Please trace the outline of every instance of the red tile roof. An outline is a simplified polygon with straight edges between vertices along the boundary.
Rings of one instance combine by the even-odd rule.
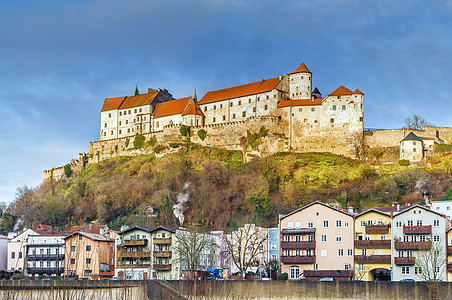
[[[105,99],[101,112],[105,111],[118,109],[123,102],[126,97],[124,96],[125,97],[107,98]]]
[[[177,114],[182,114],[187,106],[187,105],[192,98],[193,97],[185,97],[187,98],[183,98],[169,101],[160,103],[157,104],[153,113],[154,118],[162,117]]]
[[[355,94],[352,91],[342,85],[330,94],[328,95],[332,96],[349,95]]]
[[[73,226],[70,231],[70,234],[75,232],[80,231],[89,233],[100,234],[100,231],[102,227],[104,231],[105,232],[109,230],[109,229],[107,225],[87,225],[85,226]]]
[[[223,100],[241,97],[247,96],[270,91],[276,88],[280,81],[279,77],[269,79],[238,86],[228,88],[214,91],[210,91],[206,93],[202,99],[197,104],[204,104],[211,103]]]
[[[134,96],[126,97],[126,98],[120,107],[120,109],[126,109],[145,105],[149,105],[152,102],[159,92],[157,90],[156,92],[148,93]]]
[[[306,106],[317,105],[321,105],[322,103],[323,98],[317,98],[313,100],[311,99],[289,100],[282,101],[280,102],[277,107],[280,108],[294,106]]]
[[[357,89],[352,93],[355,94],[360,94],[364,95],[364,93],[363,93],[358,89]]]
[[[301,73],[305,73],[306,72],[311,73],[304,63],[302,63],[298,68],[290,73],[289,74]]]
[[[182,116],[189,115],[199,115],[204,116],[204,115],[200,109],[197,105],[196,103],[191,103],[193,104],[189,104],[189,105],[182,115]]]

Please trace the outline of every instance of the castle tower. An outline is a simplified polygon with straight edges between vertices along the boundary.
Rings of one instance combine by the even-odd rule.
[[[312,74],[303,62],[298,68],[289,74],[289,83],[290,99],[311,99],[312,78]]]

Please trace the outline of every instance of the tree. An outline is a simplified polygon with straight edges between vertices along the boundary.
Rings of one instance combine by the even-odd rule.
[[[264,245],[266,244],[268,236],[266,232],[257,227],[253,224],[246,224],[244,227],[232,232],[228,238],[225,234],[223,238],[226,246],[224,253],[229,254],[233,261],[233,264],[237,267],[241,274],[246,273],[252,266],[257,266],[265,262],[259,261],[259,255],[263,255],[264,249]]]
[[[66,164],[64,167],[64,172],[67,178],[69,178],[71,175],[72,177],[73,171],[70,164]]]
[[[140,93],[137,85],[134,93],[135,96],[140,95]]]
[[[415,115],[415,113],[411,118],[407,118],[405,119],[405,123],[408,129],[417,130],[423,130],[426,125],[429,125],[426,120],[419,115]]]
[[[415,269],[416,267],[415,274],[417,271],[419,277],[424,281],[433,299],[438,299],[438,293],[441,282],[445,276],[446,269],[447,263],[447,258],[445,254],[444,246],[441,242],[437,241],[438,242],[431,242],[424,248],[419,251],[415,259]]]
[[[136,134],[133,144],[135,149],[140,149],[144,147],[146,138],[142,134],[138,134],[137,136]]]
[[[204,141],[207,135],[207,131],[203,129],[200,129],[197,133],[199,137],[202,141]]]
[[[363,132],[362,132],[357,131],[353,132],[349,138],[349,143],[351,144],[352,148],[354,154],[357,159],[363,158],[367,153],[367,151],[365,143],[364,134]]]
[[[369,150],[369,155],[371,159],[375,159],[377,163],[378,163],[385,153],[385,149],[381,147],[377,146],[378,147],[374,147]]]

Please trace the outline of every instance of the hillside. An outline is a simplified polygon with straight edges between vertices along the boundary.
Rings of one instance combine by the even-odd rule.
[[[452,195],[452,155],[436,158],[427,166],[402,167],[397,165],[372,165],[328,153],[279,153],[263,158],[255,158],[244,164],[241,152],[192,145],[188,147],[179,146],[174,153],[158,158],[153,155],[115,158],[91,165],[82,172],[62,181],[48,183],[33,189],[21,188],[17,199],[8,209],[9,214],[4,214],[3,230],[10,229],[15,220],[20,219],[24,226],[41,223],[49,224],[59,229],[67,229],[72,225],[94,222],[104,223],[116,229],[125,224],[180,226],[180,222],[173,212],[173,205],[179,203],[175,212],[183,212],[184,226],[200,225],[213,230],[223,230],[251,222],[264,226],[277,226],[278,214],[283,214],[316,200],[340,203],[343,207],[352,206],[357,210],[397,203],[422,203],[424,193],[435,199],[445,198],[448,190]],[[149,205],[158,211],[158,216],[149,216],[146,209]]]

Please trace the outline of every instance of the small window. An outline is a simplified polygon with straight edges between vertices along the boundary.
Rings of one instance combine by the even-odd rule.
[[[314,112],[315,110],[315,108],[311,108],[311,112]]]
[[[128,120],[126,120],[126,126],[128,124]]]
[[[213,118],[213,123],[217,122],[216,121],[216,118],[214,116]]]
[[[435,227],[439,227],[440,225],[440,220],[439,219],[435,219],[433,223],[434,228]]]
[[[299,108],[299,112],[302,112],[302,108]]]
[[[227,120],[226,119],[226,116],[224,114],[223,116],[223,121]]]
[[[119,126],[121,126],[121,121],[119,121]]]
[[[134,113],[137,113],[137,109],[134,109]]]
[[[70,260],[70,264],[75,264],[75,258],[71,258]]]
[[[72,245],[70,247],[70,251],[73,252],[77,251],[76,250],[76,247]]]
[[[128,114],[130,115],[131,114],[131,110],[128,110]]]
[[[324,228],[328,228],[328,221],[323,221],[323,226]]]
[[[336,110],[336,105],[333,105],[332,108],[332,110]]]
[[[119,112],[119,116],[123,115],[122,114],[122,112]]]
[[[244,110],[242,113],[242,117],[245,118],[246,116],[246,112]]]
[[[220,110],[222,108],[222,104],[220,104]]]
[[[342,105],[342,110],[346,110],[346,105]]]
[[[107,127],[107,123],[105,123],[104,126],[105,129]]]
[[[314,226],[313,222],[314,221],[308,221],[307,224],[308,228],[313,228],[314,227],[313,224]]]
[[[233,113],[232,118],[235,119],[236,117],[235,113],[234,115]]]
[[[111,113],[109,113],[108,117],[111,118]]]
[[[215,106],[214,104],[213,109],[216,110],[216,105]]]
[[[86,251],[91,251],[91,245],[86,245]]]
[[[85,260],[85,264],[91,264],[91,258],[86,258]]]
[[[256,107],[253,107],[253,112],[256,112]]]
[[[342,242],[342,236],[340,235],[336,235],[336,242]]]
[[[361,123],[363,121],[363,117],[360,117],[359,120]]]
[[[249,103],[251,103],[251,99],[249,99]],[[258,101],[260,98],[261,97],[257,97]]]
[[[207,110],[207,106],[205,106],[204,109],[205,113]],[[231,104],[232,104],[232,103],[231,102]]]
[[[78,236],[78,240],[82,240],[82,235],[79,234]]]
[[[140,108],[139,110],[140,114],[142,112],[142,108]]]
[[[336,228],[341,228],[342,227],[342,223],[341,220],[337,220],[336,223]]]
[[[233,107],[233,102],[230,102],[230,107]]]
[[[344,250],[342,249],[338,249],[338,256],[340,257],[344,256]]]
[[[330,121],[332,123],[334,123],[334,118],[331,118]]]
[[[358,104],[354,104],[354,109],[358,109]]]
[[[350,264],[344,264],[344,270],[350,270]]]
[[[241,105],[241,101],[238,101],[238,105]]]
[[[267,110],[268,108],[268,106],[266,104],[264,107],[264,110]]]
[[[347,252],[347,256],[353,256],[353,249],[348,249]]]
[[[326,242],[327,240],[327,236],[325,235],[321,235],[321,240],[322,242]]]

